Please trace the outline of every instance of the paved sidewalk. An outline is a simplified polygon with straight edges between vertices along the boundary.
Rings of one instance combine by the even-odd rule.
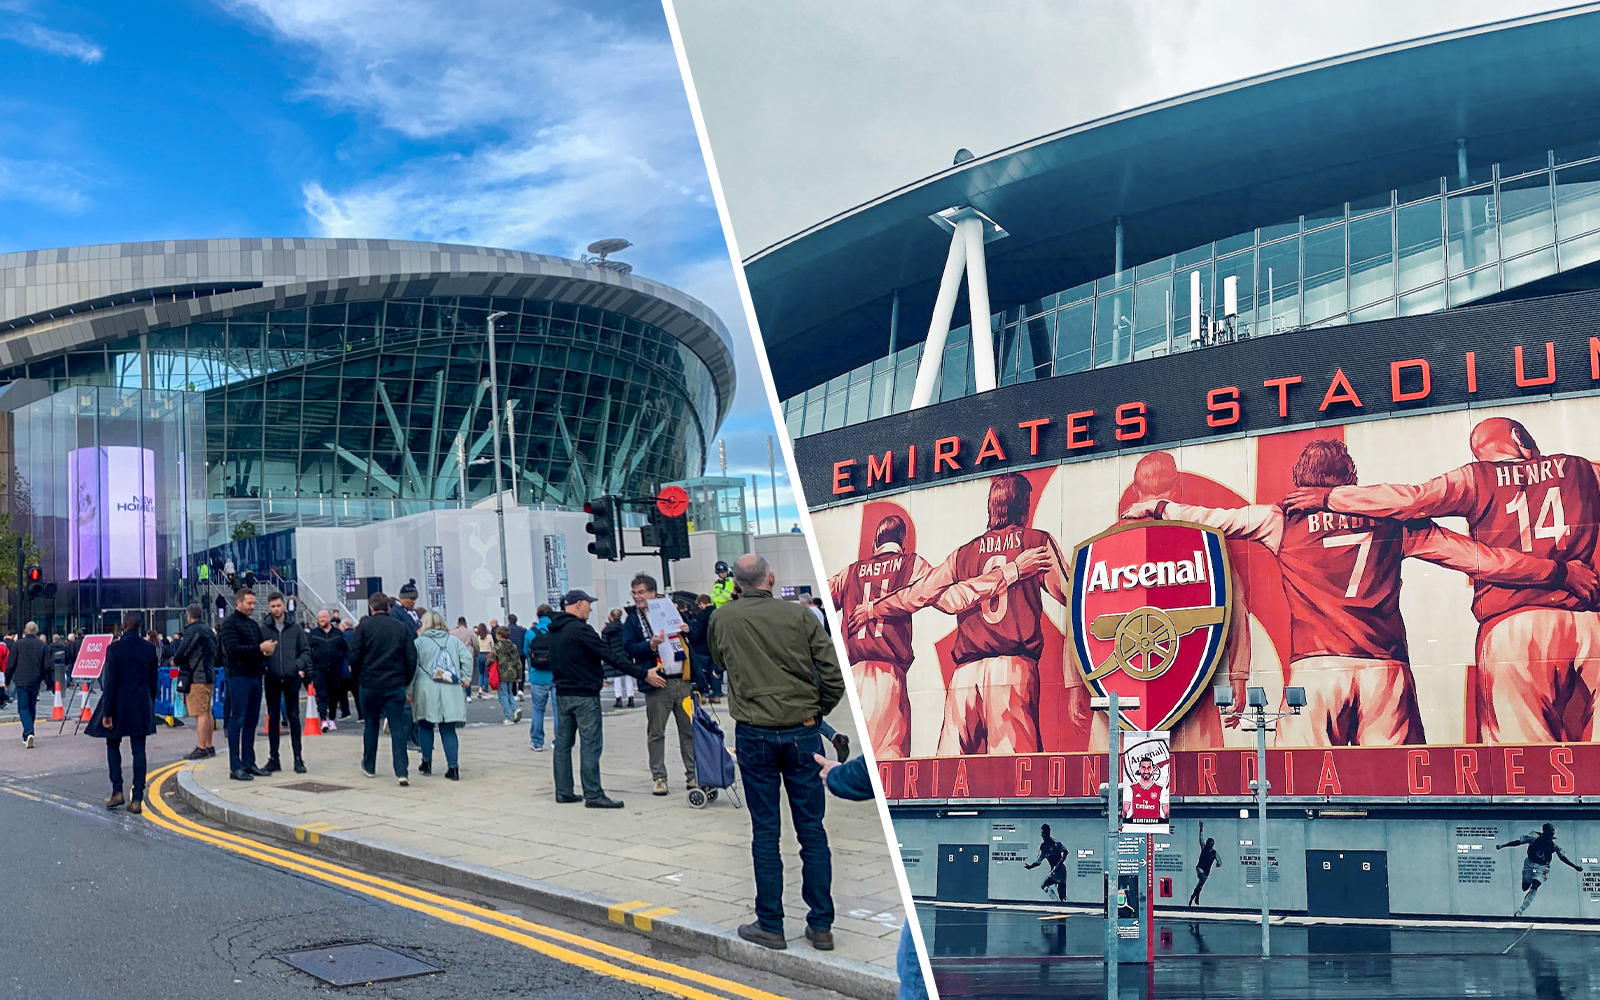
[[[195,769],[194,784],[215,799],[331,837],[349,837],[448,860],[471,870],[490,869],[584,895],[647,917],[638,921],[613,908],[610,919],[643,929],[677,919],[719,931],[744,949],[754,948],[736,938],[736,927],[754,919],[749,816],[724,792],[704,810],[688,806],[673,728],[669,727],[667,757],[672,795],[652,796],[646,757],[644,708],[611,710],[606,699],[603,780],[608,794],[627,803],[618,811],[555,804],[551,753],[529,750],[527,720],[512,726],[474,721],[461,731],[461,782],[446,781],[442,749],[435,749],[435,776],[418,775],[413,751],[410,787],[399,787],[391,775],[387,736],[379,747],[379,779],[368,779],[359,771],[360,729],[353,717],[336,733],[306,738],[307,776],[285,772],[249,783],[229,782],[223,756]],[[784,846],[788,956],[858,970],[881,985],[885,973],[891,977],[904,911],[876,805],[828,797],[826,822],[833,859],[836,951],[816,953],[803,936],[806,908],[799,895],[798,846],[786,814]],[[473,701],[469,719],[498,718],[498,706]],[[855,728],[843,709],[831,721],[843,733]],[[722,714],[731,747],[733,722]]]

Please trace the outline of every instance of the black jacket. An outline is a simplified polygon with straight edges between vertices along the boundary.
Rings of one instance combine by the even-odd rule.
[[[186,692],[194,685],[214,685],[216,674],[217,643],[216,636],[204,621],[188,623],[173,647],[172,660],[180,668],[179,679],[180,690]]]
[[[266,670],[271,676],[282,679],[295,678],[309,671],[312,663],[311,652],[306,632],[301,626],[286,614],[281,632],[269,616],[262,626],[264,638],[268,640],[278,640],[278,645],[267,659]]]
[[[386,614],[364,617],[348,637],[348,657],[358,688],[383,690],[410,685],[418,666],[415,632],[396,618]]]
[[[621,621],[612,621],[608,620],[601,630],[602,640],[620,657],[626,657],[626,650],[623,643],[623,633],[624,629]],[[607,662],[604,668],[604,677],[611,678],[622,676],[623,672]]]
[[[24,635],[12,644],[7,666],[7,682],[18,687],[33,687],[49,679],[54,674],[47,655],[47,645],[40,637]]]
[[[621,673],[643,680],[648,671],[617,651],[594,631],[585,620],[563,611],[553,615],[549,629],[551,665],[556,694],[568,696],[596,696],[605,684],[604,664],[609,664]]]
[[[96,738],[146,737],[156,732],[154,701],[158,680],[159,655],[155,647],[134,630],[126,633],[108,646],[101,681],[103,693],[84,734]],[[106,726],[104,719],[110,716],[113,724]]]
[[[228,677],[251,678],[260,678],[264,676],[265,662],[260,646],[264,639],[260,626],[254,619],[235,610],[227,616],[217,630],[217,637],[221,653],[220,660]]]
[[[712,605],[698,610],[688,621],[689,627],[688,643],[694,668],[694,677],[698,680],[706,677],[713,665],[707,642],[710,619],[716,608]]]
[[[309,644],[312,668],[318,674],[330,677],[341,677],[346,659],[346,649],[345,634],[339,628],[332,628],[326,633],[319,627],[314,627],[306,634]]]

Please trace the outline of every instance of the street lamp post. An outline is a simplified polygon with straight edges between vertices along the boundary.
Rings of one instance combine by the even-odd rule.
[[[1092,709],[1108,711],[1108,763],[1105,797],[1107,804],[1107,828],[1104,837],[1103,866],[1106,900],[1106,919],[1104,939],[1106,986],[1106,996],[1113,999],[1119,995],[1119,943],[1117,919],[1118,862],[1120,833],[1120,718],[1122,710],[1137,710],[1140,706],[1139,696],[1121,697],[1113,690],[1105,697],[1092,697],[1090,704]]]
[[[1254,715],[1249,718],[1256,734],[1257,777],[1249,784],[1255,794],[1258,811],[1261,903],[1261,958],[1270,958],[1270,933],[1267,832],[1267,798],[1271,787],[1266,775],[1266,732],[1269,726],[1275,726],[1279,719],[1299,714],[1306,702],[1303,687],[1285,687],[1284,699],[1289,711],[1267,712],[1267,693],[1263,687],[1248,687],[1247,702]],[[1233,689],[1226,685],[1213,688],[1214,703],[1221,709],[1233,706]]]
[[[518,475],[517,456],[515,444],[514,410],[518,400],[507,398],[505,418],[508,448],[508,472],[511,483],[511,498],[513,507],[518,506]]]
[[[509,313],[497,311],[489,314],[486,320],[489,361],[489,386],[491,398],[491,419],[494,430],[493,439],[496,496],[495,505],[498,529],[501,569],[502,608],[504,614],[509,614],[509,577],[504,514],[504,489],[502,480],[500,422],[495,331],[495,321]]]

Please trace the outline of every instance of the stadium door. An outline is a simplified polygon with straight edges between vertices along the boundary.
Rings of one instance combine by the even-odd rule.
[[[1307,874],[1307,915],[1312,916],[1357,917],[1386,917],[1390,915],[1386,851],[1349,851],[1307,850],[1306,854]]]
[[[937,874],[936,898],[941,901],[962,902],[988,902],[988,845],[961,845],[941,844],[939,848],[939,862]]]

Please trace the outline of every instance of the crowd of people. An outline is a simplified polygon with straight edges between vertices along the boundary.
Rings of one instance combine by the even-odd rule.
[[[402,787],[410,784],[410,745],[420,751],[419,774],[432,775],[436,741],[444,753],[446,779],[460,780],[460,735],[470,699],[498,698],[504,726],[520,723],[528,703],[530,751],[551,753],[556,803],[620,809],[601,782],[606,692],[614,711],[643,705],[652,793],[670,795],[667,730],[675,731],[685,791],[699,787],[692,712],[695,699],[726,706],[735,723],[734,753],[751,821],[756,920],[739,928],[740,937],[768,948],[785,949],[781,799],[787,798],[798,841],[807,939],[818,950],[833,949],[832,863],[823,821],[828,788],[847,797],[870,797],[871,783],[859,758],[847,772],[828,772],[850,757],[849,741],[824,720],[845,696],[844,681],[821,604],[776,598],[774,573],[762,556],[747,553],[731,566],[718,562],[710,594],[669,594],[675,627],[659,627],[665,609],[656,579],[641,573],[631,581],[631,604],[594,621],[598,599],[582,589],[571,589],[525,624],[515,614],[473,626],[459,616],[452,627],[438,611],[418,607],[414,580],[393,597],[374,592],[366,615],[354,623],[333,609],[318,611],[313,627],[297,624],[283,593],[270,593],[261,614],[253,588],[237,589],[229,612],[212,629],[207,608],[191,604],[182,633],[170,637],[145,631],[140,614],[128,614],[107,652],[100,700],[86,732],[106,741],[112,792],[105,805],[139,812],[145,790],[145,740],[154,730],[158,667],[176,666],[175,693],[195,721],[196,745],[188,759],[215,757],[213,706],[220,688],[230,779],[248,782],[286,769],[306,774],[300,695],[325,733],[354,713],[363,730],[360,769],[375,779],[381,738],[387,730],[394,777]],[[26,707],[23,739],[32,746],[32,707],[51,676],[52,650],[32,623],[0,647],[0,667]],[[131,742],[132,794],[124,795],[122,740]],[[265,703],[268,758],[258,761],[256,737]],[[76,655],[70,639],[59,639],[61,664]],[[282,755],[282,730],[288,729],[289,759]]]

